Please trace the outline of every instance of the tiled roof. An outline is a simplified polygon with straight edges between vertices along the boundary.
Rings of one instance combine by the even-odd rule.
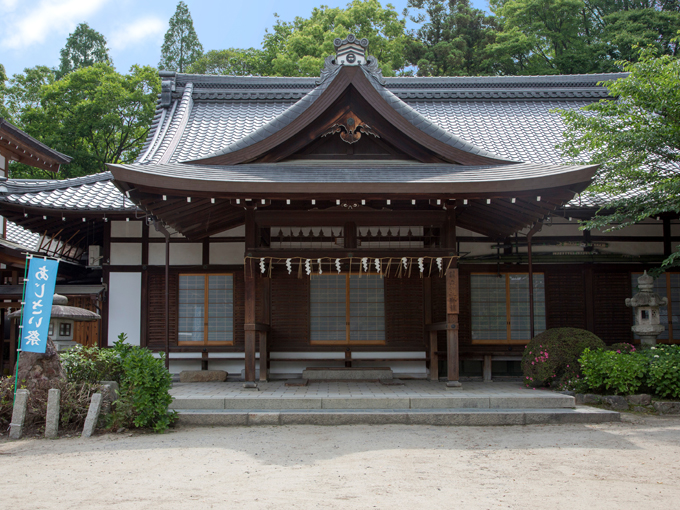
[[[5,239],[10,242],[31,251],[36,251],[38,247],[38,244],[41,237],[39,234],[27,230],[11,221],[7,221],[6,226],[6,232]]]
[[[608,96],[607,91],[599,82],[620,78],[626,74],[511,77],[385,78],[385,86],[373,84],[395,109],[437,138],[459,148],[508,160],[553,164],[566,163],[554,146],[561,141],[563,126],[560,116],[550,111],[555,108],[575,109]],[[170,105],[166,108],[159,106],[149,138],[138,162],[145,164],[169,163],[194,160],[243,148],[287,124],[318,97],[330,79],[317,87],[315,78],[238,77],[177,74],[173,79],[175,86]]]
[[[100,212],[133,212],[138,208],[114,186],[110,172],[70,179],[57,180],[0,179],[0,203],[65,211]]]
[[[414,192],[443,193],[478,191],[499,191],[540,189],[553,187],[554,178],[559,178],[562,186],[573,185],[577,187],[589,181],[597,167],[592,165],[569,166],[565,165],[554,166],[530,163],[472,166],[379,160],[335,161],[294,160],[289,162],[230,165],[207,165],[172,163],[161,165],[109,165],[116,179],[133,186],[139,182],[157,182],[170,189],[217,192],[260,192],[305,193],[314,188],[342,193],[354,193],[364,191],[401,194]]]

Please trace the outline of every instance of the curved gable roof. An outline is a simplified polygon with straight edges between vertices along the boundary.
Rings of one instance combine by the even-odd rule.
[[[204,157],[185,162],[207,164],[240,164],[254,159],[295,136],[314,121],[334,103],[345,91],[351,85],[388,121],[415,141],[441,157],[442,160],[461,164],[471,164],[514,163],[512,161],[475,146],[444,130],[412,108],[386,89],[375,58],[371,57],[371,64],[364,66],[344,67],[333,63],[332,58],[328,58],[319,84],[299,101],[275,118],[244,138]],[[417,129],[409,131],[409,126]]]

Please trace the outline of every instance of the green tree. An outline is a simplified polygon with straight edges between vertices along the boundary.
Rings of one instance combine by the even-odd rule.
[[[164,42],[161,49],[161,58],[159,64],[159,70],[166,70],[177,71],[181,73],[185,72],[189,66],[200,58],[203,53],[203,48],[194,29],[192,17],[186,4],[182,1],[180,1],[173,16],[169,19],[169,28],[165,35]]]
[[[678,7],[680,3],[676,3],[675,10],[662,10],[658,8],[631,9],[616,11],[605,16],[604,21],[603,39],[609,44],[612,58],[630,61],[636,61],[638,54],[635,47],[653,45],[660,54],[678,55],[678,43],[673,41],[675,35],[680,29],[680,11]]]
[[[21,123],[27,132],[57,150],[73,157],[73,162],[62,168],[59,178],[73,177],[106,171],[105,163],[128,163],[134,161],[141,149],[154,115],[157,95],[160,91],[160,82],[156,68],[133,66],[127,75],[118,74],[112,66],[105,64],[96,64],[68,74],[62,79],[41,87],[40,107],[26,109],[21,116]],[[17,167],[11,169],[12,177],[27,177],[35,175],[29,168]]]
[[[470,0],[409,0],[408,7],[426,11],[409,18],[416,23],[425,23],[417,30],[411,32],[409,43],[406,48],[406,60],[417,67],[419,76],[441,76],[484,75],[493,73],[492,65],[486,52],[488,45],[494,42],[497,29],[494,17],[488,15],[483,11],[471,7]]]
[[[498,24],[501,29],[494,44],[490,46],[491,54],[495,60],[498,72],[504,74],[564,74],[621,71],[619,60],[636,61],[638,54],[633,47],[654,45],[660,53],[677,55],[677,44],[671,41],[680,26],[680,2],[676,0],[490,0],[490,8],[496,15]]]
[[[6,99],[6,85],[7,77],[4,65],[0,63],[0,117],[5,118],[11,120],[8,110],[5,103]]]
[[[5,106],[9,114],[10,118],[14,119],[15,123],[20,124],[22,114],[32,109],[40,108],[40,99],[43,86],[54,83],[57,75],[55,70],[45,66],[36,66],[31,68],[25,68],[23,72],[14,75],[8,82],[5,93]]]
[[[501,31],[497,36],[496,42],[489,48],[497,63],[497,71],[503,74],[563,74],[586,73],[596,71],[602,49],[595,43],[591,28],[592,20],[585,12],[585,6],[583,0],[490,0],[490,9],[497,16]]]
[[[272,31],[265,34],[263,45],[266,66],[262,73],[279,76],[318,76],[324,64],[325,57],[336,52],[332,41],[336,38],[344,38],[352,32],[359,38],[366,38],[370,41],[369,52],[377,58],[384,75],[393,76],[405,66],[404,52],[407,37],[405,31],[405,19],[400,17],[391,4],[387,4],[385,8],[376,0],[354,0],[343,9],[324,6],[314,8],[309,18],[296,17],[293,22],[282,22],[278,19]]]
[[[196,74],[234,75],[238,76],[261,75],[264,68],[264,51],[252,48],[244,49],[229,48],[225,50],[210,50],[187,68],[186,72]]]
[[[657,50],[652,47],[639,51],[639,60],[634,63],[620,63],[630,76],[605,83],[614,100],[604,100],[586,106],[579,110],[559,111],[566,125],[565,140],[560,147],[565,155],[575,160],[602,165],[590,190],[609,198],[605,208],[601,209],[593,219],[582,224],[585,229],[621,228],[664,213],[680,214],[680,86],[680,59],[667,55],[658,56]],[[663,264],[680,266],[680,251],[676,253]]]
[[[70,34],[64,47],[60,52],[60,64],[57,73],[57,78],[61,78],[69,73],[81,68],[91,66],[97,63],[104,63],[111,64],[112,62],[109,56],[105,37],[97,31],[89,27],[88,23],[81,23],[76,28],[74,32]]]

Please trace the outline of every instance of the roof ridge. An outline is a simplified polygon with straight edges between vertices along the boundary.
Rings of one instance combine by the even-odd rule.
[[[106,171],[100,173],[77,177],[74,178],[49,180],[45,179],[7,179],[2,181],[8,190],[3,194],[29,193],[39,191],[48,191],[73,187],[100,182],[114,180],[110,171]]]

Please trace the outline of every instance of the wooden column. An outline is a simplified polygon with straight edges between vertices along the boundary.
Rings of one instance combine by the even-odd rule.
[[[259,380],[265,383],[268,379],[268,366],[269,362],[268,339],[268,331],[259,331],[259,361],[260,371]],[[260,278],[262,295],[262,310],[260,320],[262,324],[270,325],[271,278]]]
[[[256,371],[256,341],[257,331],[255,330],[256,314],[256,287],[255,266],[252,259],[247,259],[244,265],[245,287],[245,372],[245,387],[252,387],[255,385]]]
[[[245,302],[244,333],[245,340],[244,344],[245,358],[245,382],[244,387],[252,388],[256,386],[256,345],[257,341],[256,320],[256,267],[253,259],[246,259],[244,266],[245,294],[244,300]],[[245,242],[246,254],[251,250],[258,247],[258,232],[257,225],[255,221],[255,209],[249,207],[245,209]]]
[[[663,236],[664,256],[667,257],[671,255],[673,251],[671,239],[671,225],[670,218],[664,217],[663,220]]]
[[[426,349],[428,350],[429,364],[429,380],[434,381],[439,381],[439,361],[437,351],[437,331],[429,331],[428,326],[432,324],[432,291],[431,278],[428,277],[423,279],[424,313],[424,321],[426,328],[425,335]]]
[[[357,249],[357,228],[355,223],[351,222],[346,222],[343,227],[344,243],[344,248],[349,249]]]
[[[447,328],[447,355],[448,379],[447,386],[452,387],[460,387],[459,376],[459,276],[459,272],[457,268],[450,268],[446,273]]]

